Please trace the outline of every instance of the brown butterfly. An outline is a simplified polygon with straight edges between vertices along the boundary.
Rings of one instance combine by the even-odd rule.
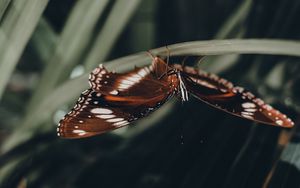
[[[182,101],[188,101],[189,97],[189,93],[204,102],[212,106],[237,116],[258,122],[283,127],[291,127],[295,124],[286,116],[249,92],[240,87],[234,87],[232,83],[215,75],[190,67],[177,64],[169,65],[159,57],[153,57],[152,65],[141,68],[135,68],[135,70],[125,73],[115,73],[107,71],[101,64],[90,74],[89,81],[91,88],[82,93],[74,108],[59,122],[57,130],[58,136],[66,138],[82,138],[97,135],[115,129],[122,127],[138,119],[146,116],[158,108],[175,95],[181,98]]]

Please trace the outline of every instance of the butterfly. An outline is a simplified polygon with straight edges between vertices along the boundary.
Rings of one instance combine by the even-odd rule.
[[[79,138],[88,137],[104,133],[127,125],[134,121],[146,116],[157,109],[171,98],[175,96],[179,97],[182,101],[188,101],[191,95],[204,102],[218,109],[243,118],[261,123],[288,128],[294,125],[292,120],[260,99],[256,97],[250,92],[241,87],[235,86],[230,82],[213,74],[187,66],[176,64],[170,65],[161,58],[153,56],[152,65],[138,68],[126,73],[118,73],[110,72],[101,64],[90,73],[89,80],[90,88],[82,93],[73,109],[60,120],[57,130],[58,136],[65,138]]]

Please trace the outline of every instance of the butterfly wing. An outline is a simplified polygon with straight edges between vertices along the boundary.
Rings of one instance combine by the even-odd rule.
[[[169,82],[169,78],[165,76],[160,79],[161,75],[166,74],[168,67],[166,63],[160,58],[157,57],[153,59],[153,63],[149,66],[144,67],[140,68],[135,68],[135,70],[125,73],[116,73],[107,71],[102,65],[94,69],[90,75],[89,80],[90,85],[93,90],[102,94],[120,97],[126,96],[126,101],[130,98],[133,100],[140,98],[141,95],[143,99],[144,98],[150,98],[154,97],[158,95],[162,92],[168,92],[170,83]]]
[[[109,72],[102,66],[100,66],[91,73],[90,80],[91,88],[82,93],[74,108],[60,121],[57,131],[58,135],[65,138],[80,138],[92,136],[122,127],[142,117],[146,116],[167,101],[174,93],[175,85],[168,83],[169,76],[159,80],[157,76],[164,74],[167,68],[165,63],[159,59],[154,59],[153,63],[150,67],[138,68],[128,73],[120,74]]]
[[[206,73],[206,72],[189,67],[185,67],[182,73],[184,78],[184,82],[189,92],[196,97],[206,103],[217,108],[237,116],[259,122],[272,125],[284,127],[291,127],[295,124],[288,117],[269,105],[264,103],[265,102],[256,97],[250,92],[240,87],[236,87],[230,82],[213,74]],[[180,69],[182,69],[179,65],[175,65]]]
[[[118,101],[117,102],[109,99],[108,96],[101,94],[90,89],[83,92],[80,97],[75,106],[59,123],[57,130],[57,135],[66,138],[79,138],[88,137],[107,132],[108,131],[122,127],[142,117],[146,116],[153,111],[162,105],[170,96],[161,95],[157,97],[150,100],[144,101],[144,104],[130,102],[130,104]]]

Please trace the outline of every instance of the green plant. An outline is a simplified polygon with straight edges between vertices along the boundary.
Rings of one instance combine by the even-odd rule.
[[[219,21],[212,35],[208,22],[192,19],[208,15],[211,12],[197,11],[212,5],[207,1],[203,2],[193,1],[181,4],[179,0],[168,4],[158,1],[121,0],[111,1],[75,1],[71,3],[67,1],[46,1],[29,0],[27,1],[8,0],[0,2],[0,138],[1,142],[0,173],[0,185],[7,187],[25,186],[32,187],[119,187],[200,187],[258,187],[271,185],[292,185],[296,182],[298,149],[296,128],[290,131],[272,127],[258,125],[237,118],[229,117],[191,99],[190,103],[183,104],[172,101],[147,118],[141,120],[134,126],[94,138],[79,140],[62,140],[56,137],[56,122],[71,106],[82,91],[89,87],[87,83],[89,72],[101,62],[110,70],[115,69],[120,72],[129,70],[136,66],[143,66],[150,63],[151,59],[144,52],[134,53],[151,49],[154,54],[165,56],[167,52],[165,47],[155,48],[167,44],[172,56],[208,56],[199,67],[222,75],[259,93],[266,99],[297,119],[300,110],[298,64],[300,53],[299,28],[291,26],[299,15],[299,4],[295,1],[289,4],[277,2],[271,4],[267,1],[256,2],[249,0],[241,1],[239,6],[228,3],[212,6],[219,10],[224,10],[227,19],[220,18],[207,18],[210,22]],[[71,79],[70,75],[77,68],[84,71],[82,75]],[[60,19],[55,21],[53,10],[57,11],[60,5],[65,9],[59,13]],[[268,15],[273,13],[267,7],[272,5],[277,10],[274,19]],[[254,13],[258,13],[262,21],[266,18],[265,26],[260,25]],[[169,31],[173,25],[177,26],[176,31]],[[279,173],[286,173],[286,176],[278,178]],[[258,7],[263,7],[264,12],[259,12]],[[206,26],[198,30],[197,25]],[[270,32],[263,33],[260,29],[264,29]],[[192,39],[192,42],[179,42]],[[287,18],[282,21],[283,14]],[[199,33],[193,34],[193,29]],[[290,7],[288,15],[286,10]],[[67,16],[63,17],[65,11]]]

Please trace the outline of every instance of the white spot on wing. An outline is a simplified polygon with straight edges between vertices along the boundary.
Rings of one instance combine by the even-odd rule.
[[[242,115],[246,115],[253,116],[253,113],[249,112],[242,112]]]
[[[136,74],[132,74],[127,77],[126,77],[122,80],[120,82],[118,86],[119,90],[122,90],[120,91],[127,89],[131,87],[135,84],[139,82],[139,81],[150,73],[150,72],[149,68],[142,68],[144,69],[140,69]]]
[[[127,89],[132,85],[123,84],[119,84],[118,88],[121,89]]]
[[[123,121],[125,119],[123,118],[113,118],[115,119],[111,119],[105,120],[108,122],[116,122]]]
[[[247,109],[248,108],[254,108],[257,106],[253,103],[249,102],[246,102],[242,104],[242,107]]]
[[[147,67],[145,67],[144,70],[149,74],[150,73],[150,69]]]
[[[245,114],[242,114],[242,116],[249,119],[253,119],[253,117]]]
[[[135,74],[130,77],[135,78],[136,78],[140,80],[142,78],[139,74]]]
[[[265,104],[265,108],[269,111],[273,109],[273,107],[267,104],[266,106]]]
[[[141,77],[145,77],[147,74],[147,72],[143,69],[141,69],[138,73]]]
[[[283,125],[283,121],[281,120],[277,120],[276,123],[277,124],[281,126]]]
[[[87,95],[89,92],[89,90],[86,90],[82,92],[83,95]]]
[[[87,133],[83,130],[73,130],[72,132],[79,135],[80,136],[85,135]]]
[[[151,71],[153,71],[153,66],[151,64],[149,67],[150,72]]]
[[[118,126],[123,126],[129,124],[129,122],[125,120],[126,121],[122,121],[114,123],[113,125]]]
[[[247,112],[254,112],[258,110],[254,108],[246,108],[248,109],[243,109]]]
[[[96,115],[96,117],[103,119],[108,119],[113,118],[116,116],[114,115]]]
[[[112,114],[113,113],[110,109],[104,108],[95,108],[91,110],[91,113],[98,114]]]
[[[122,79],[121,84],[133,85],[135,82],[128,80],[123,80]]]
[[[140,77],[136,78],[138,77],[129,76],[131,77],[127,77],[126,79],[132,81],[136,83],[140,81]]]
[[[116,90],[114,90],[110,92],[110,94],[115,95],[119,94],[118,93],[118,91]]]
[[[95,68],[92,72],[94,74],[98,74],[100,70],[99,68]]]

